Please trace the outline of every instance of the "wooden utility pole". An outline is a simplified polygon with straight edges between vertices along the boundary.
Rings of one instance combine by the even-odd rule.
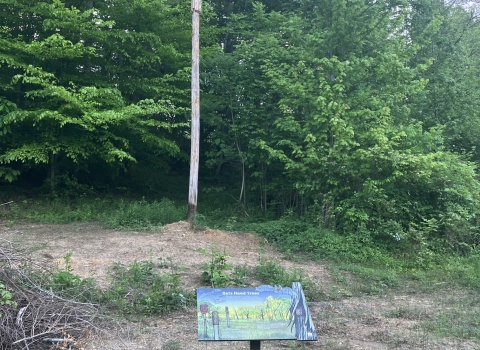
[[[200,93],[199,70],[199,63],[200,59],[199,55],[200,47],[199,39],[200,19],[200,15],[202,8],[202,0],[192,0],[192,71],[191,94],[192,111],[191,124],[191,153],[190,170],[189,189],[188,208],[187,221],[190,223],[197,210],[198,184],[199,154],[200,124]]]

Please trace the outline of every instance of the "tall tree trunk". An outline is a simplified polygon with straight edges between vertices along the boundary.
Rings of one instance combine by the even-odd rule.
[[[49,173],[50,185],[51,192],[54,192],[56,188],[55,177],[56,162],[57,158],[55,154],[52,152],[50,155],[50,169]]]
[[[202,0],[192,0],[192,65],[191,100],[192,106],[191,129],[191,155],[190,166],[189,189],[188,204],[187,221],[192,223],[192,220],[197,211],[198,181],[199,158],[200,120],[200,84],[199,80],[200,68],[200,39],[199,35],[200,27],[200,15],[202,8]]]

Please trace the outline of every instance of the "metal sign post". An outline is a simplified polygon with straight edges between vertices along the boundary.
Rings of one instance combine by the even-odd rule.
[[[258,340],[254,340],[256,341],[250,341],[250,350],[261,350],[261,342]]]
[[[200,58],[199,54],[200,48],[199,38],[200,20],[200,15],[202,8],[202,0],[192,0],[192,67],[191,98],[192,108],[191,125],[191,151],[190,170],[189,189],[188,206],[187,221],[190,223],[197,210],[198,184],[199,154],[200,122],[200,94],[199,71],[199,64]]]

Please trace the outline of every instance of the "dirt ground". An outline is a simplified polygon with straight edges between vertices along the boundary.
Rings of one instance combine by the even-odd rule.
[[[47,259],[62,265],[66,253],[73,253],[71,262],[75,273],[84,277],[94,277],[102,287],[107,284],[107,272],[114,262],[128,263],[145,260],[168,259],[185,268],[180,277],[184,287],[191,290],[201,286],[201,266],[208,261],[208,257],[200,252],[215,249],[225,251],[229,264],[255,266],[259,258],[275,261],[288,269],[301,268],[324,290],[328,291],[335,283],[326,266],[320,263],[299,263],[286,260],[263,239],[249,233],[235,233],[209,229],[193,232],[186,222],[178,222],[164,227],[156,232],[117,231],[105,229],[97,224],[51,225],[22,225],[10,226],[0,225],[0,238],[28,248],[34,259]],[[425,332],[414,317],[387,317],[392,310],[413,308],[430,315],[439,306],[439,299],[446,297],[440,294],[433,298],[429,295],[396,295],[361,297],[353,297],[342,300],[309,303],[309,307],[313,317],[319,338],[319,342],[301,343],[289,341],[262,342],[262,349],[364,349],[438,349],[442,350],[459,349],[480,349],[480,343],[464,340],[439,338]],[[192,309],[171,314],[166,317],[152,317],[139,322],[116,322],[87,341],[85,349],[123,350],[132,349],[170,350],[181,349],[248,349],[248,342],[198,342],[196,310]]]

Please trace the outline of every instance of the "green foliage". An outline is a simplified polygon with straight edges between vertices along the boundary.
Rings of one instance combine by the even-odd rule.
[[[344,234],[314,226],[307,221],[284,218],[280,220],[258,223],[240,224],[236,229],[259,233],[273,243],[275,247],[287,254],[290,259],[325,259],[332,262],[332,272],[336,271],[339,276],[345,272],[357,282],[348,285],[350,293],[369,294],[378,294],[397,287],[400,283],[400,277],[410,276],[427,284],[448,282],[453,284],[471,288],[478,288],[480,284],[480,260],[477,249],[473,249],[468,253],[454,254],[448,244],[442,241],[428,236],[435,233],[436,224],[432,222],[426,223],[421,228],[417,228],[420,232],[410,232],[411,237],[409,243],[387,244],[379,244],[367,229],[353,234]],[[264,275],[275,275],[273,270]],[[271,264],[271,268],[277,267]],[[349,279],[341,279],[345,282]]]
[[[432,273],[435,279],[452,282],[464,287],[472,288],[476,289],[480,288],[480,254],[477,250],[466,256],[459,256],[453,257],[443,256],[443,264],[440,265],[442,269],[435,269]]]
[[[296,220],[283,218],[283,219],[261,223],[253,223],[244,225],[242,229],[252,232],[255,232],[265,237],[274,244],[277,248],[291,256],[294,254],[306,255],[315,259],[326,258],[362,263],[378,264],[388,266],[395,266],[398,264],[393,256],[384,248],[375,243],[368,231],[365,230],[356,234],[343,234],[327,229],[313,225],[306,220]]]
[[[202,266],[202,281],[213,288],[224,288],[229,286],[234,285],[234,281],[233,276],[229,273],[232,269],[233,265],[227,262],[226,256],[225,252],[222,252],[214,248],[210,253],[202,252],[210,258],[210,262],[209,262]]]
[[[136,261],[127,266],[119,263],[115,263],[110,273],[111,285],[104,293],[102,299],[108,308],[118,311],[126,315],[136,314],[141,315],[154,315],[165,314],[171,311],[185,308],[191,305],[193,300],[193,293],[183,290],[180,285],[180,270],[173,268],[170,272],[163,274],[157,273],[158,266],[151,261]]]
[[[66,223],[99,221],[112,228],[133,229],[151,229],[184,219],[186,211],[182,206],[178,206],[172,201],[165,198],[159,201],[148,201],[144,198],[140,200],[133,200],[108,196],[96,197],[80,196],[76,198],[58,197],[54,196],[40,199],[23,199],[8,205],[8,210],[0,210],[0,218],[11,221],[23,221],[49,223]]]
[[[233,269],[231,276],[233,282],[232,285],[239,288],[244,288],[249,286],[250,284],[249,280],[251,279],[252,273],[251,268],[245,265],[243,266],[234,266]]]
[[[15,308],[19,305],[17,303],[14,299],[14,297],[9,288],[8,288],[2,283],[0,283],[0,306],[5,305]],[[2,315],[0,312],[0,317],[1,319]]]
[[[325,294],[319,288],[309,277],[307,277],[304,271],[299,269],[288,271],[281,266],[278,262],[261,258],[258,265],[255,268],[255,274],[262,283],[268,284],[274,286],[291,287],[293,282],[300,282],[308,300],[313,301],[323,300],[325,298]]]
[[[478,180],[480,112],[480,22],[474,9],[430,0],[389,1],[265,0],[261,2],[214,0],[205,3],[202,18],[202,90],[201,203],[206,210],[193,219],[194,229],[202,229],[207,223],[230,230],[246,230],[261,234],[290,257],[301,254],[399,270],[445,274],[462,284],[477,287],[478,247],[480,240],[480,184]],[[188,121],[190,101],[190,4],[186,1],[116,0],[114,7],[106,2],[77,2],[57,0],[0,0],[5,10],[0,15],[0,184],[4,194],[8,183],[40,186],[54,194],[40,202],[19,200],[20,186],[12,198],[16,201],[0,210],[1,220],[62,223],[81,221],[100,221],[113,228],[150,229],[184,218],[186,211],[169,201],[91,200],[84,197],[107,190],[153,198],[186,198],[188,157]],[[206,269],[208,283],[226,284],[233,274],[220,261]],[[65,279],[57,285],[68,284],[71,271],[62,271]]]
[[[71,264],[71,252],[64,256],[64,266],[58,267],[52,271],[35,269],[25,265],[24,272],[31,282],[45,289],[54,291],[57,295],[77,301],[97,304],[104,311],[108,311],[126,316],[162,315],[172,311],[188,307],[194,303],[194,293],[182,289],[180,285],[180,274],[182,270],[173,264],[168,258],[166,262],[161,259],[156,263],[149,261],[135,261],[128,265],[117,263],[113,265],[109,275],[109,284],[104,290],[100,289],[93,278],[83,278],[75,274]],[[16,306],[12,295],[4,285],[0,284],[1,301],[6,305]],[[166,269],[166,273],[159,273],[159,269]]]
[[[30,201],[25,200],[17,205],[15,211],[17,215],[12,218],[21,221],[26,221],[46,223],[55,223],[60,224],[67,223],[101,221],[103,212],[109,211],[108,206],[114,205],[108,200],[103,200],[97,199],[91,200],[79,198],[78,200],[71,200],[64,198],[54,198],[51,200],[45,199],[37,201],[35,200]]]
[[[150,203],[143,199],[143,200],[131,202],[121,201],[112,216],[106,219],[106,224],[110,227],[114,228],[133,229],[151,229],[184,219],[186,211],[183,207],[178,207],[171,201],[167,199],[163,199],[159,202],[155,201]]]
[[[204,103],[210,132],[207,147],[207,165],[223,172],[240,186],[243,205],[259,207],[267,217],[277,217],[291,210],[300,215],[316,210],[316,223],[349,235],[359,235],[358,241],[368,240],[380,245],[417,251],[420,264],[432,267],[431,252],[446,243],[453,250],[462,251],[478,242],[476,217],[479,211],[479,187],[475,165],[445,146],[453,140],[441,123],[424,123],[427,108],[433,115],[432,100],[442,108],[446,121],[454,112],[441,101],[438,88],[436,98],[432,97],[440,76],[448,74],[438,71],[438,63],[429,56],[432,41],[441,40],[442,21],[435,10],[424,19],[421,30],[417,17],[425,9],[444,6],[439,3],[379,1],[368,6],[364,1],[335,1],[336,3],[301,1],[297,9],[291,9],[288,4],[278,4],[279,12],[270,11],[272,4],[255,3],[248,14],[234,16],[229,25],[230,34],[238,39],[238,44],[233,51],[220,53],[207,62],[205,76],[211,94]],[[449,39],[469,42],[473,37],[461,35],[461,29],[478,34],[470,16],[458,7],[444,8],[444,13],[451,12]],[[462,54],[467,62],[461,71],[478,70],[478,59],[468,59]],[[447,90],[454,82],[457,69],[450,69],[451,84],[444,83],[441,88]],[[469,118],[477,119],[475,109],[468,109]],[[478,84],[471,84],[471,94],[476,94]],[[411,39],[399,34],[414,31]],[[467,104],[464,96],[455,103]],[[447,62],[457,62],[454,54]],[[455,94],[459,95],[463,89],[456,87]],[[433,75],[437,80],[433,83],[428,81]]]
[[[203,214],[195,213],[191,221],[192,228],[196,231],[201,231],[206,229],[206,219],[204,215]]]
[[[51,168],[49,176],[54,190],[56,175],[82,174],[107,163],[111,164],[110,173],[114,174],[128,163],[148,161],[152,168],[166,168],[167,158],[182,154],[174,137],[180,137],[176,130],[187,126],[185,117],[188,104],[188,75],[185,68],[189,66],[189,28],[181,18],[189,14],[184,7],[166,2],[120,1],[113,7],[99,1],[95,9],[80,3],[77,9],[60,0],[5,2],[10,16],[0,16],[0,63],[2,70],[0,77],[0,163],[5,165],[0,172],[6,180],[11,181],[22,171],[47,165]],[[128,15],[132,9],[143,19],[139,22]]]
[[[93,303],[98,302],[101,293],[95,282],[92,278],[83,278],[73,273],[73,269],[71,265],[71,253],[67,253],[63,258],[63,267],[58,267],[50,274],[42,273],[46,278],[44,281],[46,288],[59,293],[64,296],[78,301],[91,302]]]
[[[80,277],[73,274],[73,269],[71,265],[71,257],[72,253],[68,253],[63,257],[64,263],[64,268],[58,268],[56,272],[52,275],[53,283],[50,287],[55,287],[55,289],[64,289],[73,287],[78,285],[80,281]]]
[[[202,281],[213,288],[238,287],[243,288],[249,285],[248,279],[251,277],[251,270],[246,266],[233,266],[233,264],[227,263],[227,256],[224,250],[223,254],[219,249],[214,249],[210,252],[200,250],[199,252],[209,257],[210,261],[201,267],[202,271],[203,271],[201,275]]]

